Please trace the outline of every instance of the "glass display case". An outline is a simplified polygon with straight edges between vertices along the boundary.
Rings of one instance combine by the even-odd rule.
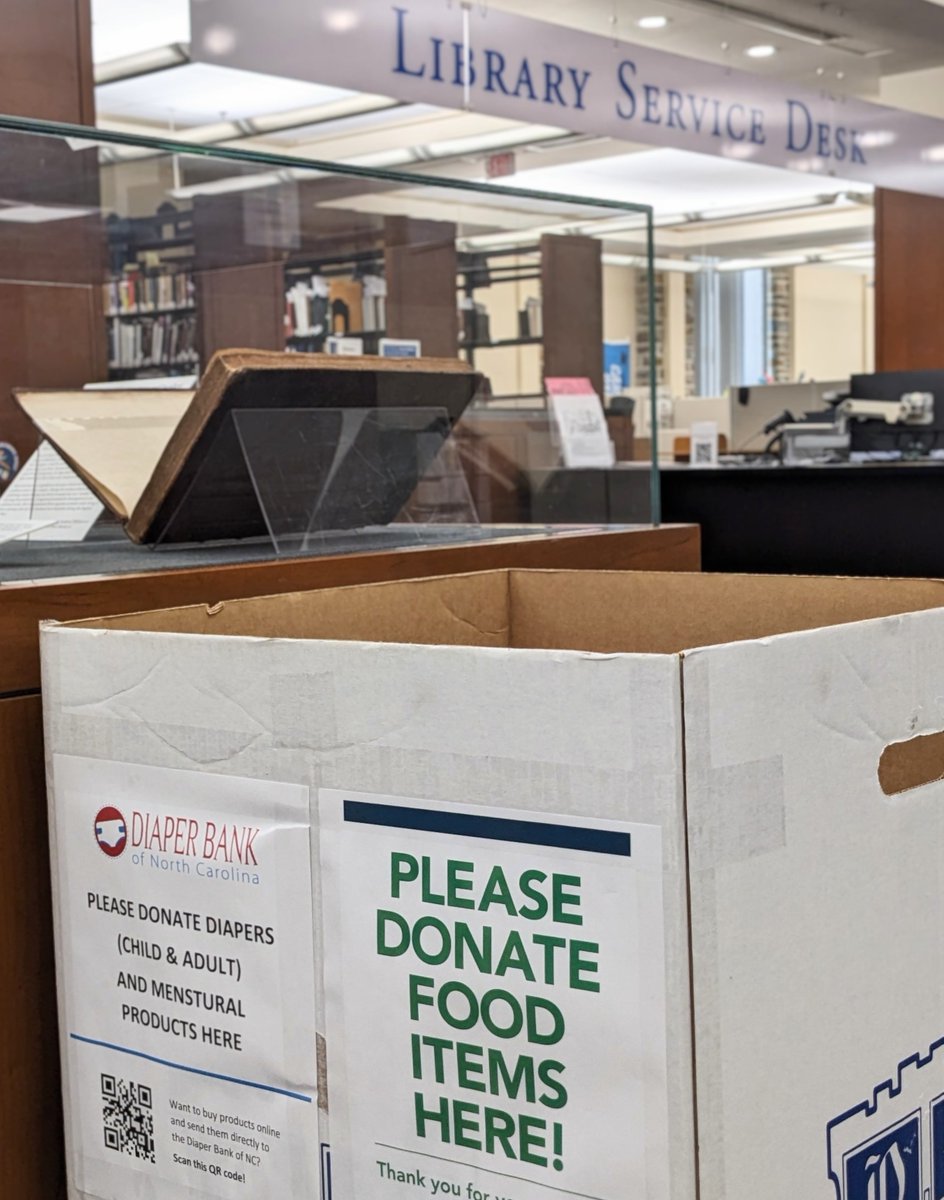
[[[13,118],[0,118],[0,299],[8,330],[0,355],[0,537],[0,582],[59,561],[66,573],[147,568],[145,559],[187,561],[188,554],[240,560],[488,537],[587,520],[569,510],[561,475],[579,476],[579,487],[601,497],[600,520],[606,522],[607,465],[623,465],[622,521],[659,523],[657,438],[633,439],[631,385],[648,363],[649,426],[656,431],[652,212],[644,204],[583,199],[485,182],[362,168]]]

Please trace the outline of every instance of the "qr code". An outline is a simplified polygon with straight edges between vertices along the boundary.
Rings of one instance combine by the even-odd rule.
[[[144,1161],[155,1162],[154,1130],[151,1089],[144,1085],[119,1079],[111,1075],[101,1074],[101,1085],[104,1140],[107,1148],[120,1153],[126,1153]]]
[[[711,463],[713,458],[713,449],[711,443],[704,441],[694,441],[694,461],[697,463]]]

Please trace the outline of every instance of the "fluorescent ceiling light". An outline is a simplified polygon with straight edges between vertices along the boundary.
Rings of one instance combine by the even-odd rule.
[[[656,257],[653,261],[654,269],[662,271],[674,271],[687,274],[697,274],[703,269],[701,264],[687,259],[681,259]],[[602,258],[603,265],[629,267],[643,269],[647,268],[647,260],[644,256],[603,253]]]
[[[28,204],[18,204],[0,208],[0,221],[5,221],[28,224],[37,224],[89,216],[98,211],[93,208]]]
[[[892,130],[864,130],[858,138],[859,144],[865,149],[879,149],[893,144],[898,141],[898,134]]]
[[[776,55],[777,49],[773,44],[759,44],[750,47],[744,51],[746,56],[755,59],[763,59],[770,58]]]
[[[171,189],[169,193],[174,199],[187,199],[200,195],[209,195],[248,191],[302,179],[319,178],[323,176],[323,171],[293,168],[229,177]]]
[[[174,43],[145,50],[97,63],[94,68],[94,81],[96,85],[102,85],[126,79],[133,78],[176,67],[190,62],[190,49],[187,43]]]
[[[190,0],[91,0],[91,15],[93,62],[101,63],[171,43],[190,41]]]
[[[646,30],[660,30],[665,28],[671,23],[668,17],[660,15],[653,15],[640,18],[636,23],[639,28]]]
[[[556,127],[529,125],[520,125],[509,129],[462,138],[444,139],[410,147],[398,147],[357,156],[343,157],[337,160],[351,165],[375,168],[390,167],[429,162],[469,155],[480,155],[524,145],[528,146],[541,142],[566,139],[574,136]]]
[[[859,242],[824,250],[814,249],[796,251],[790,254],[762,256],[751,258],[730,259],[717,264],[717,270],[724,272],[763,268],[816,265],[835,265],[851,262],[868,262],[874,258],[874,242]]]
[[[805,265],[808,261],[807,257],[801,254],[791,255],[752,258],[732,259],[716,264],[716,269],[721,272],[730,272],[746,270]]]

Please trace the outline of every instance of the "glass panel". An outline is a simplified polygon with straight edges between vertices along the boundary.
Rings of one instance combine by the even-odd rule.
[[[413,525],[413,537],[450,522],[456,526],[658,519],[658,481],[649,464],[657,455],[641,420],[655,410],[651,385],[660,351],[650,326],[651,213],[644,204],[585,199],[428,175],[360,169],[223,147],[212,148],[0,117],[0,296],[18,333],[9,378],[0,379],[0,443],[9,443],[24,462],[37,435],[9,395],[11,389],[52,387],[78,393],[70,403],[82,409],[81,389],[92,384],[117,390],[116,405],[133,421],[134,388],[192,387],[220,349],[461,360],[482,377],[464,414],[449,413],[437,470],[444,496],[430,500],[430,481],[384,521]],[[633,475],[633,505],[601,509],[568,485],[545,387],[546,378],[587,381],[605,408],[619,473]],[[349,511],[371,508],[367,474],[349,480]],[[282,466],[300,469],[286,447]],[[322,427],[330,400],[318,400]],[[594,490],[609,492],[601,471]],[[308,527],[293,534],[311,540]]]

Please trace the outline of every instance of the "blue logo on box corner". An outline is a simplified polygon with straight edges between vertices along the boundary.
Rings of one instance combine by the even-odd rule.
[[[920,1113],[916,1113],[896,1126],[886,1130],[848,1155],[845,1161],[845,1200],[922,1200],[921,1179]]]
[[[892,1075],[874,1088],[871,1094],[827,1124],[828,1175],[834,1186],[836,1200],[944,1200],[944,1038],[939,1038],[925,1051],[916,1052],[900,1062]]]

